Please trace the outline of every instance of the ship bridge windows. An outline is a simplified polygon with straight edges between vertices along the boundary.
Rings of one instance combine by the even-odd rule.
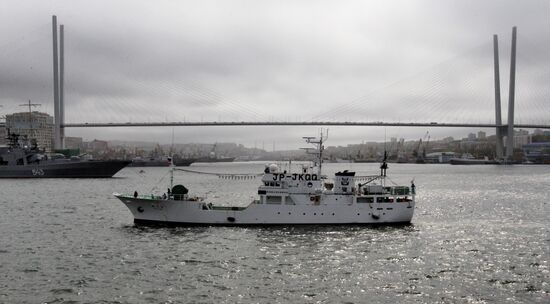
[[[280,187],[281,185],[281,183],[277,181],[265,181],[264,184],[265,186],[270,187]]]
[[[265,198],[266,203],[269,204],[281,204],[282,200],[282,197],[280,196],[273,196],[267,195]]]

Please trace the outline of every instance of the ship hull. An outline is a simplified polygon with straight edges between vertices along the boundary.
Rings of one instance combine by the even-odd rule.
[[[411,222],[414,210],[414,202],[370,203],[302,205],[262,204],[253,203],[246,207],[219,207],[207,208],[205,203],[197,201],[180,201],[149,198],[136,198],[115,194],[126,206],[133,213],[135,224],[170,225],[226,225],[231,226],[250,225],[318,225],[357,224],[405,224]]]
[[[207,223],[183,222],[171,222],[151,220],[134,219],[133,223],[137,226],[166,227],[176,227],[199,226],[242,226],[246,227],[265,226],[315,226],[319,225],[334,226],[352,225],[363,226],[401,226],[412,225],[411,221],[395,222],[370,222],[328,223],[258,223]]]
[[[74,161],[58,162],[35,164],[16,166],[0,166],[0,178],[110,178],[131,162],[127,161],[120,161],[116,160],[100,161],[90,160],[92,161]]]
[[[452,158],[454,159],[450,159],[450,164],[455,165],[495,165],[500,164],[499,162],[495,160],[475,159],[464,159]]]
[[[233,157],[224,157],[220,158],[200,158],[195,161],[195,162],[200,163],[207,163],[226,162],[233,162],[235,158]]]
[[[130,167],[167,167],[171,164],[167,161],[133,161],[127,166]]]
[[[194,159],[175,159],[174,161],[174,165],[177,166],[189,166],[197,160]]]
[[[127,166],[130,167],[169,167],[170,165],[170,161],[166,160],[134,160]],[[195,162],[195,159],[174,159],[174,165],[179,166],[188,166]]]

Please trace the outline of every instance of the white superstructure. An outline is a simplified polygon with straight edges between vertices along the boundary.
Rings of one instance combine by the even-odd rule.
[[[267,166],[262,177],[262,184],[258,189],[258,197],[245,207],[215,206],[201,198],[188,196],[186,188],[177,184],[168,196],[115,194],[132,212],[135,223],[222,225],[264,225],[305,224],[366,224],[411,223],[415,206],[415,186],[387,186],[386,181],[386,163],[382,163],[380,176],[356,176],[354,172],[343,171],[337,173],[330,179],[322,175],[322,168],[323,136],[318,139],[309,137],[305,140],[317,147],[307,152],[316,155],[316,161],[312,167],[303,169],[300,173],[291,173],[281,170],[275,163]]]

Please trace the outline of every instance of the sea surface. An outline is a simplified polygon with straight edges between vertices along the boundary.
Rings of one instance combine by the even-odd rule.
[[[413,178],[417,187],[417,205],[412,225],[402,226],[293,226],[254,228],[224,227],[179,227],[173,228],[135,227],[131,213],[112,196],[112,192],[146,193],[152,190],[162,193],[170,182],[166,168],[125,168],[112,179],[0,179],[0,303],[550,303],[550,166],[472,166],[389,164],[388,174],[396,183],[408,185]],[[185,185],[194,193],[216,203],[246,205],[254,196],[260,180],[231,180],[209,175],[181,172],[176,175],[176,181]],[[207,172],[236,173],[261,173],[265,165],[260,163],[228,163],[224,164],[195,164],[187,169]],[[347,169],[363,174],[378,174],[378,164],[325,164],[325,174]]]

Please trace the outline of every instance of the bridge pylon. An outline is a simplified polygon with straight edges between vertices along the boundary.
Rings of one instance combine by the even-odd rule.
[[[58,33],[57,18],[54,14],[52,17],[52,34],[53,56],[53,74],[54,108],[54,149],[64,149],[64,131],[62,127],[64,123],[64,44],[64,26],[60,24],[59,33],[59,46],[58,43]]]
[[[517,28],[514,26],[512,30],[512,37],[511,56],[510,69],[509,92],[508,114],[507,127],[507,136],[506,153],[505,157],[508,161],[512,159],[513,155],[514,123],[514,113],[515,91],[515,83],[516,61],[516,48],[517,32]]]
[[[495,91],[495,124],[497,125],[496,130],[496,159],[503,159],[504,157],[503,152],[504,148],[503,141],[503,131],[501,125],[502,125],[501,112],[501,106],[500,83],[499,61],[498,44],[498,35],[493,35],[494,61],[494,69]]]
[[[512,29],[512,35],[511,58],[510,69],[509,92],[508,113],[508,117],[506,125],[502,125],[501,112],[500,79],[499,72],[498,35],[493,35],[494,57],[495,97],[495,114],[496,136],[496,158],[507,161],[511,161],[513,157],[514,121],[515,84],[516,58],[517,27],[515,25]],[[507,136],[506,149],[504,152],[504,136]]]

